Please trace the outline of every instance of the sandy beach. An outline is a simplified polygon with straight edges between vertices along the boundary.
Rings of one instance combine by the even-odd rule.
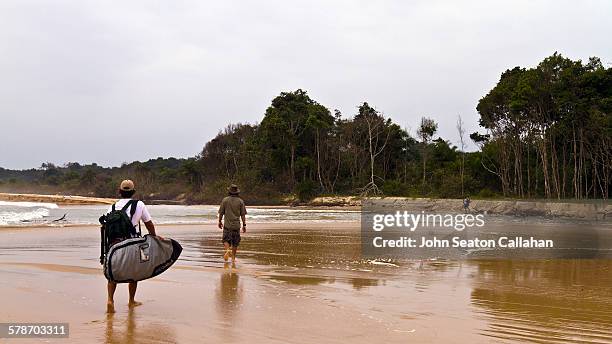
[[[361,260],[359,248],[359,227],[357,223],[305,224],[253,224],[244,238],[236,268],[224,264],[221,257],[220,233],[213,225],[160,226],[158,233],[179,240],[185,249],[176,265],[162,275],[139,284],[138,298],[144,304],[131,310],[127,306],[127,285],[119,286],[116,298],[117,314],[105,315],[105,280],[98,262],[99,229],[95,226],[22,228],[0,229],[0,293],[2,297],[0,322],[69,322],[71,343],[180,343],[203,342],[226,343],[342,343],[368,343],[384,341],[388,343],[483,343],[538,342],[542,343],[583,342],[612,343],[612,260],[474,261],[387,262]],[[14,343],[64,342],[60,340],[4,339]]]
[[[609,220],[612,215],[612,203],[606,200],[579,202],[565,200],[561,201],[545,200],[521,200],[493,199],[491,200],[472,200],[470,207],[473,212],[495,215],[522,216],[536,216],[598,220]],[[376,198],[369,198],[383,200],[396,206],[418,211],[462,213],[463,209],[463,199],[457,199],[393,197]],[[117,199],[80,196],[32,194],[0,193],[0,201],[21,202],[47,202],[62,205],[104,205],[114,203]],[[334,196],[332,197],[317,197],[306,203],[291,207],[292,201],[286,200],[285,206],[259,206],[255,208],[289,208],[293,209],[346,210],[360,211],[363,199],[357,196]],[[157,200],[155,204],[180,204],[181,202],[170,200]]]
[[[107,204],[112,204],[117,200],[115,199],[107,198],[91,197],[82,196],[66,195],[31,194],[7,193],[0,193],[0,201],[21,202],[45,202],[66,205],[84,205]]]

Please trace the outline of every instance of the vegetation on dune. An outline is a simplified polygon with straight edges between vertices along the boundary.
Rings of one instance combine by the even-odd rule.
[[[40,168],[19,171],[0,169],[0,191],[9,192],[53,194],[57,193],[64,194],[103,197],[116,197],[119,183],[126,178],[131,178],[138,182],[139,197],[146,199],[175,199],[188,190],[189,180],[189,170],[185,167],[196,159],[157,158],[144,162],[125,163],[118,167],[106,168],[96,164],[84,165],[77,163],[68,163],[63,166],[57,166],[52,163],[43,163]]]
[[[216,202],[229,183],[238,183],[245,192],[244,196],[251,204],[278,203],[288,195],[294,195],[300,201],[307,201],[318,195],[346,194],[399,196],[462,197],[469,195],[480,197],[563,198],[608,198],[611,186],[612,148],[612,68],[604,68],[598,58],[592,58],[586,63],[570,60],[555,53],[533,68],[515,68],[505,71],[496,86],[478,102],[477,108],[483,132],[468,135],[481,149],[475,152],[466,152],[465,124],[460,116],[457,121],[458,148],[447,140],[436,136],[438,124],[430,118],[422,117],[415,137],[367,102],[361,103],[351,117],[343,116],[338,110],[332,111],[313,99],[303,90],[282,93],[273,99],[259,124],[231,124],[205,145],[201,153],[190,159],[157,159],[110,168],[72,163],[60,167],[47,162],[38,169],[15,171],[0,169],[0,190],[18,192],[58,192],[106,197],[114,196],[119,180],[130,177],[136,181],[142,199],[180,199],[195,203]]]

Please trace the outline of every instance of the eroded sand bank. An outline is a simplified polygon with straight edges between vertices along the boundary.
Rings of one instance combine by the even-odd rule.
[[[23,202],[36,202],[53,203],[67,205],[79,205],[102,204],[113,204],[117,199],[76,196],[54,195],[30,194],[1,193],[0,193],[0,201]]]
[[[577,202],[522,200],[472,200],[470,204],[470,211],[480,213],[487,213],[493,215],[528,216],[562,217],[595,220],[612,220],[612,202],[600,200]],[[385,201],[393,203],[396,208],[411,211],[424,211],[437,213],[444,212],[463,212],[463,200],[457,199],[407,198],[402,197],[384,197]],[[361,199],[357,197],[318,197],[307,204],[311,206],[330,206],[360,208],[361,204]]]
[[[98,261],[98,228],[92,227],[6,229],[0,232],[0,322],[70,322],[70,343],[185,343],[200,342],[223,343],[446,343],[535,342],[546,343],[571,342],[612,343],[612,262],[608,260],[488,261],[453,262],[447,261],[413,262],[373,261],[361,259],[358,224],[252,224],[243,240],[236,269],[224,264],[221,257],[220,232],[213,226],[159,226],[159,234],[178,239],[184,247],[183,255],[176,265],[160,276],[139,284],[138,298],[144,304],[134,309],[127,308],[127,286],[119,286],[116,298],[117,314],[105,315],[105,282]],[[28,340],[11,340],[17,344]]]

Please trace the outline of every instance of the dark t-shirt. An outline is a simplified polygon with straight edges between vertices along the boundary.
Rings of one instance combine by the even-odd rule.
[[[224,219],[224,227],[229,230],[240,230],[240,217],[247,214],[244,202],[240,197],[236,196],[226,196],[222,201],[219,210],[219,214],[223,215]]]

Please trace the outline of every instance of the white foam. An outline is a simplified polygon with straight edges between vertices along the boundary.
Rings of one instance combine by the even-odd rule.
[[[43,208],[38,208],[32,211],[20,212],[4,211],[0,211],[0,225],[6,225],[19,224],[24,222],[28,222],[41,219],[49,215],[49,209]]]
[[[381,261],[377,260],[371,260],[367,263],[369,263],[373,265],[379,265],[386,266],[399,267],[399,265],[388,262]]]
[[[32,202],[16,202],[4,201],[0,201],[0,206],[22,207],[33,208],[38,208],[57,209],[58,205],[54,203]]]

